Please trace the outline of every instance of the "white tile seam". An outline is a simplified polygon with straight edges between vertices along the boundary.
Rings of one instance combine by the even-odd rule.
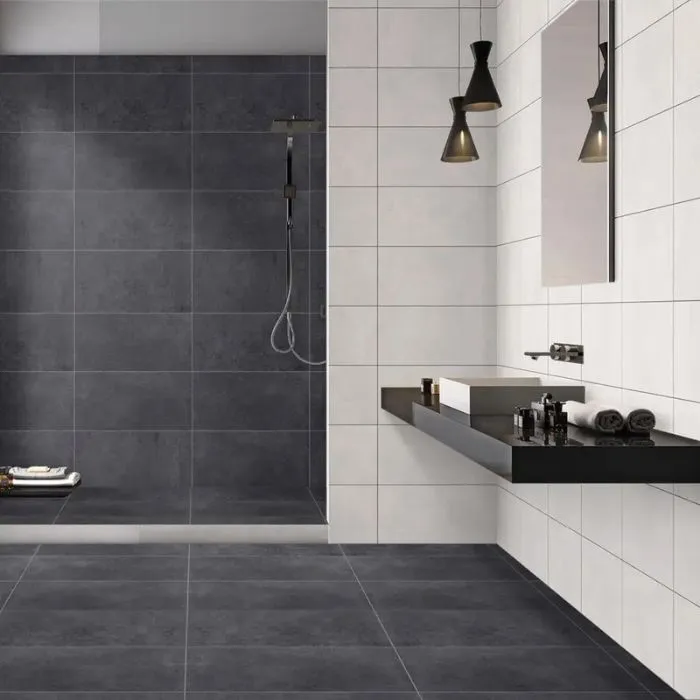
[[[653,397],[663,398],[695,405],[700,405],[700,402],[669,395],[643,391],[622,385],[612,385],[585,380],[585,384],[588,385],[625,391],[631,391]],[[519,308],[535,306],[540,307],[544,307],[549,306],[546,304],[528,304],[524,305],[500,305],[499,308],[504,307]],[[503,368],[522,372],[522,371],[538,373],[533,370],[525,370],[521,367],[500,364],[496,365]],[[617,304],[625,305],[624,304],[670,303],[672,302],[605,302],[610,305]],[[584,304],[581,306],[596,306],[603,305],[601,302],[596,304]],[[682,303],[694,303],[692,302],[679,302]],[[565,306],[566,304],[556,305],[559,306]],[[573,306],[579,304],[568,304]]]
[[[596,648],[600,650],[611,662],[622,670],[633,679],[652,697],[658,697],[648,688],[644,684],[629,668],[621,663],[621,661],[611,654],[609,648],[601,644],[591,637],[586,631],[581,628],[576,619],[550,599],[540,588],[534,586],[533,581],[527,578],[506,559],[509,565],[531,586],[552,606],[571,622],[593,642]],[[553,590],[555,589],[546,582],[547,587]]]
[[[437,308],[460,309],[494,309],[498,308],[498,304],[484,304],[480,305],[472,304],[468,305],[450,304],[383,304],[379,305],[371,304],[333,304],[328,308],[376,308],[381,308],[404,309],[432,309]]]
[[[525,500],[513,492],[498,484],[493,485],[502,490],[536,511],[577,535],[591,544],[604,551],[608,554],[642,575],[648,578],[685,601],[700,609],[700,605],[681,594],[643,570],[634,565],[624,558],[624,551],[622,556],[617,555],[602,545],[570,527],[531,503]]]
[[[529,174],[533,173],[542,169],[541,164],[530,169],[506,179],[498,182],[495,186],[497,188],[512,182],[516,180]]]
[[[675,300],[671,298],[666,299],[644,300],[634,301],[630,300],[626,301],[617,300],[611,301],[593,301],[579,302],[565,301],[560,303],[552,301],[551,305],[557,306],[573,305],[592,306],[590,307],[619,305],[624,306],[663,304],[691,304],[700,302],[700,299],[685,299]],[[545,307],[549,305],[547,302],[532,302],[530,303],[507,303],[495,304],[499,307],[519,308],[532,307]],[[648,394],[653,392],[644,391]]]
[[[647,116],[637,121],[615,130],[615,134],[620,134],[660,116],[669,113],[673,113],[677,107],[681,107],[700,99],[700,95],[695,95],[695,96],[688,98],[661,110]]]
[[[675,325],[676,317],[676,268],[675,264],[676,256],[675,238],[676,214],[675,142],[676,144],[675,123],[676,107],[674,106],[673,117],[671,127],[672,142],[671,161],[672,197],[674,204],[671,214],[672,220],[672,249],[674,253],[671,260],[671,276],[674,301],[672,312],[672,385],[672,393],[676,396],[676,329]],[[675,62],[676,50],[676,30],[675,13],[678,8],[674,6],[672,26],[672,54]],[[676,95],[676,71],[674,66],[672,73],[672,100],[675,106]],[[676,430],[676,403],[674,399],[671,411],[672,429]],[[675,515],[675,500],[674,502],[674,517]]]
[[[651,28],[658,24],[667,18],[672,17],[678,8],[676,6],[647,25],[638,32],[625,39],[619,44],[615,48],[616,51],[620,49],[649,30]]]
[[[542,96],[539,96],[520,108],[516,111],[501,120],[498,124],[493,127],[480,127],[483,128],[499,128],[503,125],[509,123],[513,119],[517,117],[534,105],[542,101]]]
[[[674,492],[672,503],[671,576],[672,587],[674,594],[672,598],[671,626],[672,630],[671,645],[671,655],[672,663],[671,670],[672,686],[676,688],[676,593],[676,582],[675,578],[676,568],[676,501]],[[675,170],[675,149],[676,137],[675,133],[676,95],[676,86],[675,81],[676,71],[674,64],[671,79],[672,104],[674,104],[671,128],[671,183],[672,199],[675,203],[676,195]],[[671,318],[671,365],[672,369],[671,380],[672,394],[676,396],[676,333],[675,322],[676,318],[674,301]],[[671,248],[674,252],[671,261],[671,278],[674,297],[676,288],[675,269],[676,248],[675,243],[675,216],[676,210],[674,205],[671,214],[672,219],[671,234]],[[676,30],[675,13],[676,9],[675,5],[671,14],[671,39],[672,49],[671,53],[675,65],[676,49]],[[675,431],[675,413],[676,403],[674,399],[672,406],[671,429]]]
[[[379,125],[380,121],[380,91],[379,76],[380,54],[380,14],[379,3],[377,3],[376,18],[376,67],[375,72],[376,94],[376,172],[375,202],[377,227],[376,236],[376,303],[376,379],[377,393],[381,393],[380,382],[380,330],[379,307],[380,290],[379,265],[380,214],[379,205],[380,163]],[[380,520],[379,491],[379,467],[380,461],[379,442],[377,438],[376,453],[375,497],[376,501],[376,526],[375,541],[379,544]],[[378,430],[380,414],[378,408],[375,422]]]
[[[375,130],[379,131],[388,130],[431,130],[435,131],[449,129],[449,125],[393,125],[343,125],[341,126],[329,126],[329,130],[357,130],[370,131]],[[470,130],[478,131],[483,130],[493,130],[497,129],[499,125],[471,125]],[[48,133],[46,132],[23,132],[26,133]],[[454,187],[465,187],[462,185],[457,185]],[[256,133],[254,132],[238,132],[241,133]],[[443,187],[440,185],[435,185],[435,187]],[[351,185],[345,185],[345,187],[351,187]],[[336,187],[343,185],[332,185]],[[172,133],[170,132],[159,132],[162,133]],[[218,0],[222,2],[228,0]],[[145,132],[149,134],[155,132]],[[171,132],[174,133],[183,133],[181,132]],[[115,134],[120,132],[111,132]],[[222,133],[220,132],[211,132],[214,133]]]

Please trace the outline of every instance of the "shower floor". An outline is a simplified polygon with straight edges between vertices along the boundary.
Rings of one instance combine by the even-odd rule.
[[[309,490],[288,495],[283,499],[266,499],[244,500],[233,498],[214,489],[199,488],[191,492],[172,492],[164,493],[87,487],[81,486],[65,498],[0,496],[0,524],[54,524],[127,525],[180,524],[208,525],[219,524],[250,524],[254,525],[277,524],[312,525],[325,524],[325,503],[316,500]]]
[[[0,547],[0,700],[354,700],[683,700],[680,696],[496,546],[286,546],[280,545],[58,546]]]

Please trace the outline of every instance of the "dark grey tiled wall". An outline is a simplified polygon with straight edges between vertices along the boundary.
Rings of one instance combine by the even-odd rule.
[[[284,137],[267,133],[272,118],[310,114],[325,121],[325,59],[321,57],[19,57],[3,56],[0,65],[0,462],[73,462],[85,475],[85,487],[129,487],[134,479],[178,493],[188,492],[208,503],[214,490],[231,499],[291,497],[311,488],[325,494],[325,372],[272,353],[267,339],[284,297]],[[297,203],[295,316],[300,351],[320,360],[325,355],[325,323],[318,312],[325,301],[325,133],[299,138],[294,174],[300,191]]]

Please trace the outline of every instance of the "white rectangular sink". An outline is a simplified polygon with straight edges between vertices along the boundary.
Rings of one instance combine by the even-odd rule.
[[[571,384],[543,384],[539,377],[503,377],[445,378],[441,377],[439,381],[440,389],[440,403],[465,413],[473,415],[499,415],[512,413],[516,406],[529,406],[531,402],[540,398],[542,394],[548,392],[552,394],[555,400],[573,400],[584,401],[585,387]]]

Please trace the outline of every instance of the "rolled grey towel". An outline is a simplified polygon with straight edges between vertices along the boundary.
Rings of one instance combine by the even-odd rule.
[[[631,433],[648,433],[655,428],[656,422],[655,416],[653,412],[647,409],[640,408],[632,410],[626,415],[624,427]]]
[[[613,407],[597,405],[593,403],[584,403],[573,401],[567,401],[565,410],[567,411],[569,422],[579,426],[605,433],[614,433],[622,430],[624,426],[624,419],[621,413]]]

